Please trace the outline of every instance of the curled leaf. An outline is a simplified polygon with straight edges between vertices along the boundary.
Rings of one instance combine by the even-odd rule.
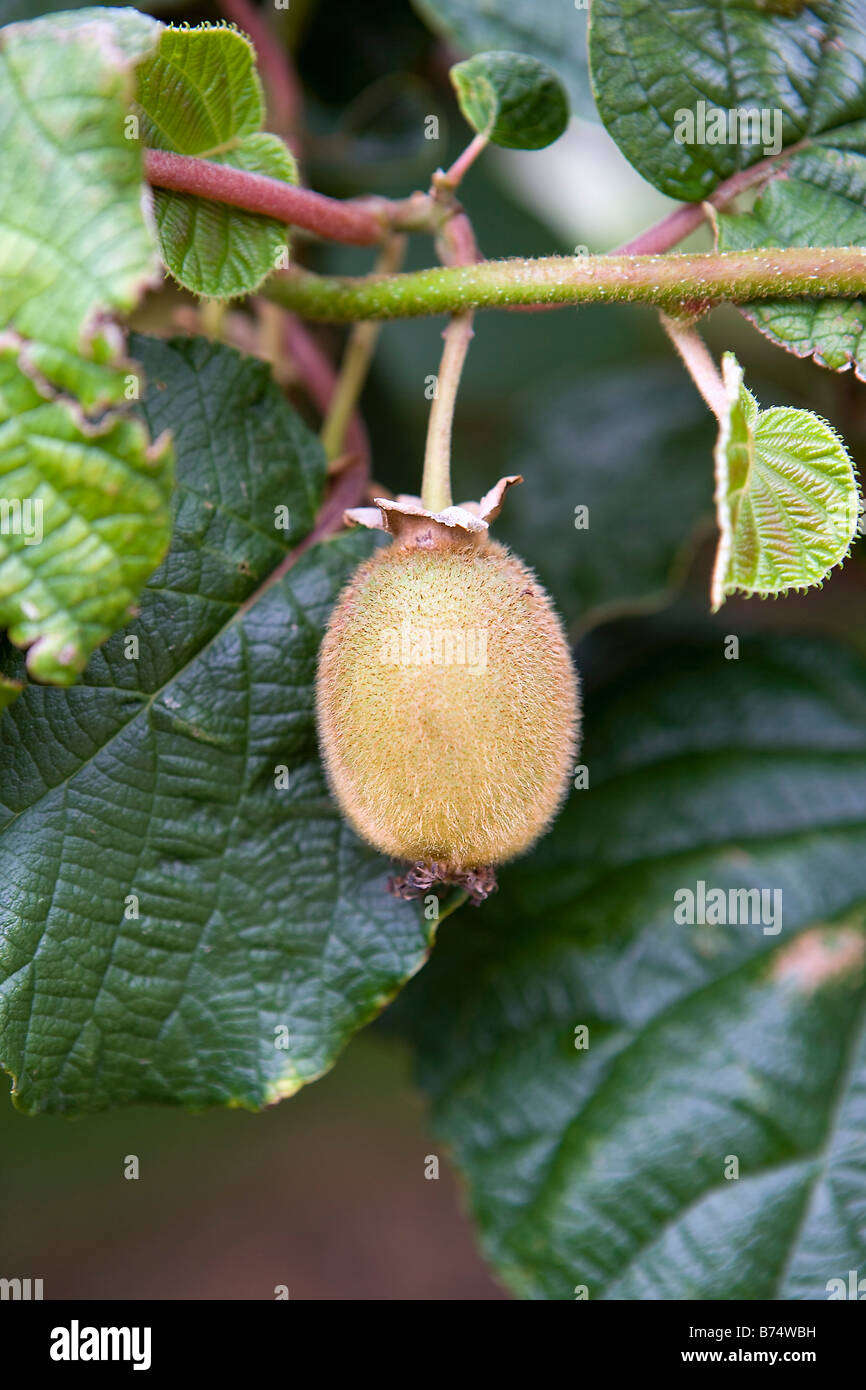
[[[743,384],[742,369],[732,353],[723,358],[723,378],[728,399],[728,412],[721,422],[715,453],[716,475],[716,505],[720,536],[712,582],[712,602],[714,612],[734,592],[768,596],[821,583],[847,553],[858,523],[859,496],[852,462],[843,444],[830,425],[810,411],[785,407],[763,410]]]
[[[451,68],[450,75],[462,113],[472,128],[494,144],[508,148],[530,150],[541,149],[558,139],[567,127],[569,116],[568,98],[560,80],[551,68],[537,59],[513,52],[495,51],[478,54]]]

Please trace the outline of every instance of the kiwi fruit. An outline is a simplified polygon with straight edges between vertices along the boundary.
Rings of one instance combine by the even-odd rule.
[[[425,512],[410,499],[377,502],[393,541],[360,565],[335,605],[321,648],[317,680],[317,711],[320,742],[328,781],[341,810],[359,835],[382,852],[411,866],[390,888],[403,897],[418,896],[437,882],[462,884],[477,903],[495,887],[495,867],[525,852],[549,826],[565,794],[575,759],[579,721],[578,682],[562,626],[543,588],[522,561],[490,537],[487,521],[461,507],[437,514]]]

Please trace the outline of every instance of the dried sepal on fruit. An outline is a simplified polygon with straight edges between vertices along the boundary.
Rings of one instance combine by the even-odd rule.
[[[328,779],[342,811],[359,834],[384,853],[413,866],[391,886],[400,897],[420,896],[438,882],[462,884],[477,903],[495,887],[494,867],[526,851],[548,827],[564,796],[575,755],[579,720],[578,682],[562,627],[544,590],[524,563],[489,536],[489,523],[499,512],[506,490],[521,478],[503,478],[481,501],[428,512],[417,498],[376,499],[376,507],[347,512],[347,520],[387,530],[393,541],[360,566],[336,604],[321,648],[317,684],[319,736]]]

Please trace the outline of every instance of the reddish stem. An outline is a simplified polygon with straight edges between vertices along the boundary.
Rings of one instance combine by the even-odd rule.
[[[702,225],[706,216],[703,203],[680,204],[668,215],[611,254],[627,254],[631,255],[658,254],[671,249],[692,232]]]
[[[457,205],[454,211],[444,220],[436,237],[435,243],[438,256],[443,264],[452,266],[478,263],[483,259],[477,245],[471,222],[466,213]]]
[[[804,147],[804,141],[785,149],[782,156],[772,156],[736,173],[718,185],[703,203],[682,203],[657,223],[609,254],[614,255],[653,255],[668,251],[701,225],[706,218],[705,203],[720,210],[748,187],[784,175],[782,160],[786,160]]]
[[[371,200],[367,202],[343,202],[273,178],[166,151],[147,149],[145,153],[145,169],[148,180],[156,186],[224,203],[304,228],[330,240],[355,245],[371,245],[381,242],[387,227],[387,200]]]
[[[477,134],[466,148],[445,173],[434,175],[434,186],[440,186],[452,189],[456,189],[469,169],[481,153],[486,149],[489,142],[487,135]]]

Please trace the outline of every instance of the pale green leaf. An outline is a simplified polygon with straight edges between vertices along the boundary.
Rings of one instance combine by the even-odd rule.
[[[141,144],[127,137],[126,119],[135,94],[135,66],[156,44],[160,25],[132,10],[86,9],[0,30],[0,331],[16,335],[24,368],[77,395],[87,407],[122,398],[122,340],[109,321],[112,314],[130,311],[159,274],[154,231],[148,216],[149,195],[142,185]]]
[[[767,596],[820,583],[848,552],[857,527],[859,500],[853,465],[841,440],[828,423],[809,411],[786,407],[762,410],[743,384],[743,372],[733,354],[727,353],[721,365],[729,408],[720,426],[715,453],[717,516],[720,534],[712,585],[712,604],[715,610],[735,591]]]
[[[152,445],[141,421],[107,416],[98,424],[89,423],[74,404],[64,399],[46,401],[17,365],[15,349],[7,347],[0,354],[0,623],[15,644],[28,649],[27,670],[33,679],[67,685],[77,677],[90,655],[132,611],[145,581],[163,556],[169,542],[173,456],[167,436]]]
[[[142,139],[150,147],[196,157],[295,183],[299,177],[293,156],[277,136],[263,132],[264,105],[250,42],[235,29],[218,26],[195,29],[165,29],[157,53],[140,68],[138,91]],[[251,293],[278,264],[287,262],[287,227],[279,221],[197,197],[158,189],[154,196],[162,257],[177,282],[198,294],[219,299]]]

